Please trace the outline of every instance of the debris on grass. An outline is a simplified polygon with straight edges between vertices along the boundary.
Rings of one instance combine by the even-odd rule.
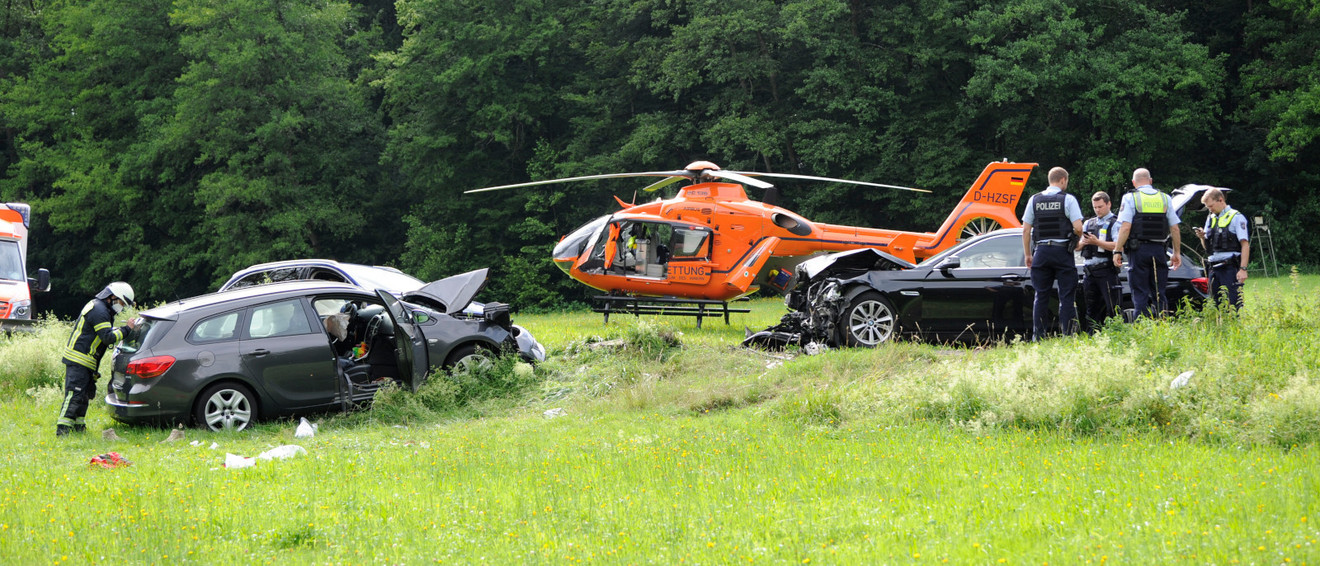
[[[101,454],[93,457],[89,462],[89,466],[94,468],[98,467],[106,469],[113,469],[132,465],[132,462],[124,458],[116,452],[110,452],[105,454]]]

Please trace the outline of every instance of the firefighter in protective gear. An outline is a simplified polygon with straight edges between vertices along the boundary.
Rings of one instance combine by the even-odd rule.
[[[85,432],[85,416],[89,403],[96,391],[95,384],[101,359],[110,345],[123,339],[137,325],[132,319],[123,327],[113,327],[114,316],[126,306],[134,306],[134,292],[129,284],[117,281],[109,284],[85,305],[74,323],[74,327],[63,353],[63,361],[66,367],[65,393],[56,428],[56,435],[61,436],[74,432]]]
[[[1154,188],[1150,172],[1144,168],[1134,170],[1132,178],[1134,189],[1123,197],[1118,219],[1120,229],[1113,260],[1116,267],[1122,267],[1126,254],[1134,307],[1137,316],[1158,316],[1168,309],[1166,289],[1169,268],[1178,269],[1181,265],[1181,236],[1177,227],[1180,222],[1170,197]],[[1172,238],[1172,254],[1170,259],[1167,252],[1167,241]]]
[[[1117,217],[1112,211],[1112,201],[1106,192],[1101,191],[1094,194],[1091,200],[1096,216],[1084,222],[1082,238],[1076,245],[1084,260],[1084,269],[1082,281],[1082,292],[1086,309],[1086,317],[1093,332],[1103,325],[1106,319],[1115,314],[1120,305],[1121,297],[1118,268],[1111,262],[1118,234]]]
[[[1247,280],[1250,255],[1247,218],[1227,204],[1223,191],[1211,187],[1202,197],[1202,202],[1212,214],[1207,218],[1204,228],[1196,228],[1196,233],[1208,255],[1210,290],[1215,301],[1225,299],[1235,308],[1242,306],[1240,288]]]
[[[1046,190],[1031,197],[1026,205],[1023,217],[1023,247],[1034,290],[1032,340],[1039,340],[1045,336],[1050,318],[1049,303],[1051,292],[1057,282],[1059,302],[1058,319],[1065,335],[1076,333],[1077,319],[1075,296],[1078,279],[1073,253],[1074,243],[1082,231],[1082,213],[1076,198],[1064,192],[1068,184],[1068,172],[1060,167],[1055,167],[1047,174],[1050,185]]]

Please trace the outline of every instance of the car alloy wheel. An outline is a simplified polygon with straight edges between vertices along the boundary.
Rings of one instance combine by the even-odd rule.
[[[452,373],[470,373],[474,371],[484,371],[493,368],[492,356],[488,350],[474,344],[467,344],[456,349],[450,356],[449,361],[446,365]]]
[[[242,431],[257,419],[257,411],[254,396],[247,387],[237,384],[219,384],[206,389],[199,398],[195,416],[198,424],[212,431],[230,430],[235,431]]]
[[[856,297],[845,311],[841,330],[846,345],[872,347],[887,341],[891,338],[896,327],[895,311],[891,303],[877,292],[867,292]]]

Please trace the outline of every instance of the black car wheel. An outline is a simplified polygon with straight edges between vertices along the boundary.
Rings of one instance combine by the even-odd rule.
[[[212,431],[230,430],[241,431],[257,420],[258,414],[255,395],[245,386],[233,383],[224,383],[207,387],[199,397],[194,413],[196,423]]]
[[[486,370],[492,367],[493,354],[487,349],[476,344],[466,344],[453,350],[444,367],[452,372],[470,372],[477,369]]]
[[[894,307],[891,302],[875,291],[868,291],[856,297],[843,312],[840,327],[843,343],[848,346],[856,346],[873,347],[889,340],[893,335],[897,325]]]

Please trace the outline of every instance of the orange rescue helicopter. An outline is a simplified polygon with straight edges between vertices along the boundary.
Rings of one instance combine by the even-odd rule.
[[[716,301],[728,301],[748,295],[763,285],[781,292],[791,286],[793,266],[816,254],[868,247],[876,248],[914,263],[957,243],[961,239],[998,228],[1021,226],[1014,210],[1035,163],[993,162],[987,166],[937,232],[922,233],[815,223],[777,205],[777,188],[757,177],[815,180],[927,192],[906,187],[793,174],[724,171],[711,162],[696,161],[682,170],[592,175],[498,186],[465,191],[469,193],[586,180],[635,177],[664,177],[643,190],[650,192],[685,179],[692,181],[673,198],[633,205],[615,197],[623,210],[597,218],[562,238],[553,251],[554,264],[574,279],[609,294]],[[763,202],[749,199],[742,184],[767,190]]]

